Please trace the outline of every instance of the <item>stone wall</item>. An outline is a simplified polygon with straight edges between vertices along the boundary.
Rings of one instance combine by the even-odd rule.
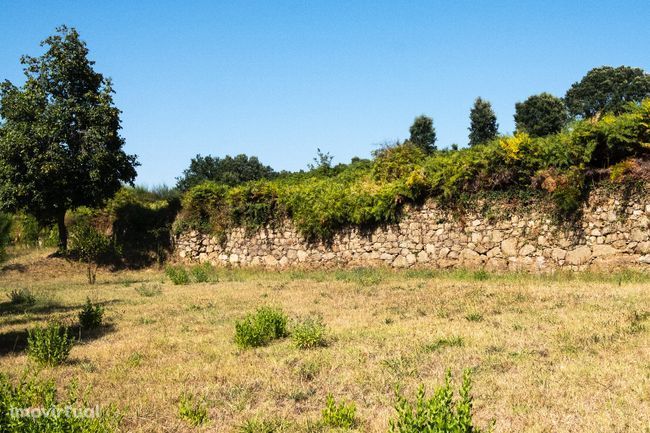
[[[355,228],[343,230],[328,244],[305,242],[289,220],[275,228],[269,227],[250,234],[241,228],[233,229],[226,234],[225,240],[193,231],[178,235],[174,254],[183,262],[210,262],[216,265],[233,266],[252,266],[272,268],[297,267],[344,267],[373,266],[437,268],[461,267],[494,270],[522,270],[536,272],[558,269],[582,270],[589,268],[610,269],[624,267],[638,267],[650,270],[650,198],[647,192],[626,196],[621,192],[601,190],[593,191],[583,208],[581,220],[574,224],[557,224],[551,216],[537,210],[521,212],[490,212],[501,216],[489,218],[477,213],[454,214],[430,202],[420,207],[407,208],[400,222],[365,232]]]

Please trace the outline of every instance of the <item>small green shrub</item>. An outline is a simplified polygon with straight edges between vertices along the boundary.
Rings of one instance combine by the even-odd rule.
[[[76,223],[72,230],[72,245],[70,251],[70,255],[78,258],[87,264],[87,278],[90,285],[96,283],[96,275],[99,264],[108,262],[119,255],[109,237],[101,233],[91,225],[88,219],[83,219]]]
[[[93,407],[78,396],[76,389],[72,384],[68,389],[67,398],[59,400],[57,390],[53,381],[43,381],[36,378],[24,378],[16,384],[12,383],[6,376],[0,374],[0,433],[33,433],[37,432],[50,433],[90,432],[95,433],[109,433],[116,432],[121,418],[113,408],[103,408]],[[43,415],[45,410],[48,416],[31,416],[36,414]],[[77,409],[82,416],[74,416]],[[86,416],[89,412],[92,411],[92,416]]]
[[[35,296],[31,292],[29,289],[24,288],[19,290],[12,290],[9,294],[10,304],[18,306],[16,305],[26,306],[35,304],[36,300]]]
[[[159,285],[149,286],[143,284],[135,288],[136,292],[141,296],[146,297],[152,297],[160,295],[162,292],[162,290]]]
[[[431,397],[427,397],[423,385],[419,389],[414,403],[410,402],[398,392],[395,408],[397,413],[396,417],[389,422],[389,433],[418,433],[422,432],[439,433],[480,433],[491,430],[481,429],[473,425],[472,414],[471,379],[469,371],[465,371],[458,398],[454,400],[454,393],[451,382],[451,372],[447,371],[444,385],[436,389]]]
[[[489,279],[490,275],[486,270],[480,269],[482,270],[475,271],[473,274],[473,279],[476,281],[485,281]]]
[[[181,265],[175,266],[166,266],[165,272],[167,276],[172,282],[175,285],[185,285],[190,283],[190,278],[189,274],[185,268]]]
[[[68,357],[74,341],[69,334],[68,328],[58,323],[50,323],[46,328],[37,327],[28,331],[27,350],[28,356],[40,364],[51,366],[62,364]]]
[[[294,327],[291,334],[293,340],[296,346],[301,349],[310,349],[318,347],[323,347],[327,345],[326,334],[326,326],[322,323],[322,319],[318,318],[312,318],[310,317],[298,322]]]
[[[202,283],[210,281],[214,275],[214,271],[213,267],[210,263],[206,262],[207,263],[199,264],[195,265],[190,268],[190,273],[193,280],[197,283]]]
[[[344,402],[336,403],[333,396],[329,394],[326,401],[326,406],[322,413],[322,420],[324,425],[335,428],[340,428],[349,429],[354,427],[357,425],[356,412],[356,405],[352,402],[348,403]]]
[[[82,328],[88,330],[95,329],[101,326],[104,312],[104,308],[99,305],[94,305],[88,297],[83,308],[78,315],[79,323]]]
[[[184,393],[180,395],[178,407],[179,413],[179,417],[194,426],[198,426],[203,424],[208,421],[208,413],[205,401],[192,394]]]
[[[261,307],[254,314],[250,314],[240,321],[236,322],[235,327],[235,342],[241,347],[257,347],[267,345],[271,340],[282,338],[288,336],[287,325],[288,320],[286,315],[282,310],[268,307]]]

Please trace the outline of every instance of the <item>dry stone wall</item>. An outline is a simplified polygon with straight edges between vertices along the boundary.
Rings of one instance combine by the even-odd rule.
[[[400,222],[365,231],[354,228],[343,230],[327,244],[306,242],[289,220],[277,227],[268,227],[249,234],[242,228],[235,228],[226,233],[225,239],[193,231],[180,234],[176,240],[175,255],[183,262],[208,262],[220,266],[247,266],[273,268],[298,267],[336,267],[385,266],[397,268],[449,268],[458,267],[541,272],[559,269],[582,270],[589,268],[613,269],[618,268],[641,268],[650,270],[650,198],[647,192],[626,196],[622,193],[602,189],[592,192],[582,211],[582,216],[574,225],[558,224],[553,217],[538,210],[500,213],[496,207],[496,217],[488,218],[478,213],[454,214],[429,201],[420,207],[406,209]]]

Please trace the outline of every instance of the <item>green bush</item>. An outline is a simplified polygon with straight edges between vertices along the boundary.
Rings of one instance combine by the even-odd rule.
[[[180,395],[178,407],[179,413],[179,417],[194,426],[198,426],[203,424],[208,421],[208,414],[207,407],[204,401],[193,394],[185,393]]]
[[[4,213],[0,213],[0,263],[6,259],[6,254],[5,247],[9,244],[10,240],[10,235],[12,220],[10,216]]]
[[[78,258],[87,264],[87,279],[90,284],[96,283],[96,274],[99,264],[108,262],[114,259],[118,254],[110,238],[97,230],[87,218],[83,218],[73,226],[71,235],[72,243],[70,250],[70,255]]]
[[[104,308],[99,305],[94,305],[88,297],[82,310],[79,312],[78,317],[81,328],[88,330],[95,329],[101,326],[104,312]]]
[[[355,427],[358,422],[356,418],[356,405],[352,402],[348,403],[344,402],[336,403],[333,396],[329,394],[326,401],[326,406],[322,411],[322,421],[324,425],[335,428],[349,429]]]
[[[417,392],[415,402],[410,402],[398,392],[395,408],[397,413],[396,417],[389,422],[389,433],[418,433],[422,432],[439,433],[480,433],[486,431],[473,425],[472,414],[471,378],[469,371],[465,371],[458,398],[454,400],[454,393],[451,382],[451,374],[448,370],[444,385],[434,390],[433,395],[428,398],[422,385]]]
[[[190,278],[189,274],[185,268],[181,265],[175,266],[169,266],[165,267],[165,272],[167,276],[172,282],[175,285],[185,285],[190,283]]]
[[[31,292],[29,289],[24,288],[19,290],[12,290],[9,294],[10,304],[18,306],[26,306],[35,304],[36,300],[35,296]]]
[[[68,433],[72,432],[107,433],[116,432],[121,418],[113,408],[106,408],[92,407],[89,403],[79,398],[73,385],[68,389],[67,398],[59,399],[56,387],[53,381],[44,381],[33,378],[24,378],[15,385],[5,376],[0,373],[0,433]],[[25,409],[36,415],[35,410],[48,411],[48,416],[30,416],[30,414],[15,413],[21,409]],[[65,412],[67,408],[72,408],[71,414],[74,415],[76,409],[81,415],[86,415],[88,410],[98,411],[89,416],[70,416]]]
[[[319,347],[323,347],[327,345],[326,334],[326,328],[322,321],[322,319],[309,317],[297,323],[292,330],[291,336],[296,346],[301,349],[309,349]]]
[[[214,276],[214,270],[211,264],[206,262],[206,263],[195,265],[190,268],[190,273],[193,280],[197,283],[201,283],[210,281]]]
[[[235,323],[235,340],[236,344],[243,348],[264,346],[274,339],[284,338],[288,335],[287,326],[288,319],[285,313],[279,309],[268,307],[261,307],[254,313],[249,314],[243,319]]]
[[[70,351],[74,342],[73,338],[69,334],[68,328],[58,323],[50,323],[46,328],[37,327],[28,331],[27,350],[28,356],[40,364],[49,366],[53,366],[61,364],[67,360]]]
[[[251,419],[245,421],[238,429],[239,433],[274,433],[284,431],[282,422],[277,420],[266,420]]]

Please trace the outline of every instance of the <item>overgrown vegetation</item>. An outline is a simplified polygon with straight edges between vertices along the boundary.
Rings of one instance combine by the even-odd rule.
[[[66,361],[74,342],[73,336],[72,338],[67,327],[53,321],[45,327],[37,327],[28,331],[27,352],[30,357],[38,363],[47,366],[55,366],[61,364]]]
[[[0,373],[0,433],[104,433],[116,432],[121,418],[113,408],[105,408],[94,405],[81,396],[75,386],[70,386],[62,399],[53,381],[40,380],[34,377],[23,377],[19,382],[14,384],[4,375]]]
[[[183,198],[183,212],[176,230],[191,228],[220,235],[229,227],[239,225],[253,230],[289,217],[308,240],[327,240],[338,230],[347,226],[369,226],[397,221],[404,203],[417,203],[426,198],[432,198],[448,203],[462,204],[465,197],[481,193],[522,191],[531,196],[537,195],[549,197],[559,215],[572,215],[581,205],[586,191],[597,181],[603,178],[602,171],[622,162],[633,165],[650,154],[650,98],[641,103],[628,105],[625,113],[578,121],[559,133],[537,137],[521,132],[511,136],[504,136],[461,150],[436,151],[429,154],[410,142],[389,146],[376,152],[374,161],[357,161],[345,166],[337,166],[325,173],[314,171],[283,176],[277,179],[251,182],[234,187],[208,182],[190,189]],[[619,177],[619,182],[636,182],[648,173],[628,170],[626,176]]]
[[[235,327],[235,340],[236,344],[243,348],[264,346],[273,340],[286,337],[288,333],[287,325],[288,319],[285,313],[280,309],[269,307],[261,307],[255,313],[251,313],[241,320],[236,322]]]
[[[100,232],[86,219],[82,219],[73,227],[72,234],[72,247],[70,251],[70,255],[78,258],[87,264],[87,278],[89,284],[95,284],[98,266],[102,263],[107,263],[114,257],[118,255],[110,238]]]
[[[36,302],[36,298],[29,289],[23,288],[21,289],[16,289],[11,291],[8,296],[12,305],[19,306],[25,306],[34,305]]]
[[[468,370],[464,372],[462,384],[459,391],[457,400],[455,399],[451,381],[451,371],[447,372],[444,384],[435,390],[431,396],[427,397],[423,385],[419,388],[414,402],[410,401],[398,392],[395,408],[397,413],[394,419],[390,421],[389,433],[418,433],[422,432],[437,433],[479,433],[490,430],[484,430],[475,426],[473,422],[470,372]]]

